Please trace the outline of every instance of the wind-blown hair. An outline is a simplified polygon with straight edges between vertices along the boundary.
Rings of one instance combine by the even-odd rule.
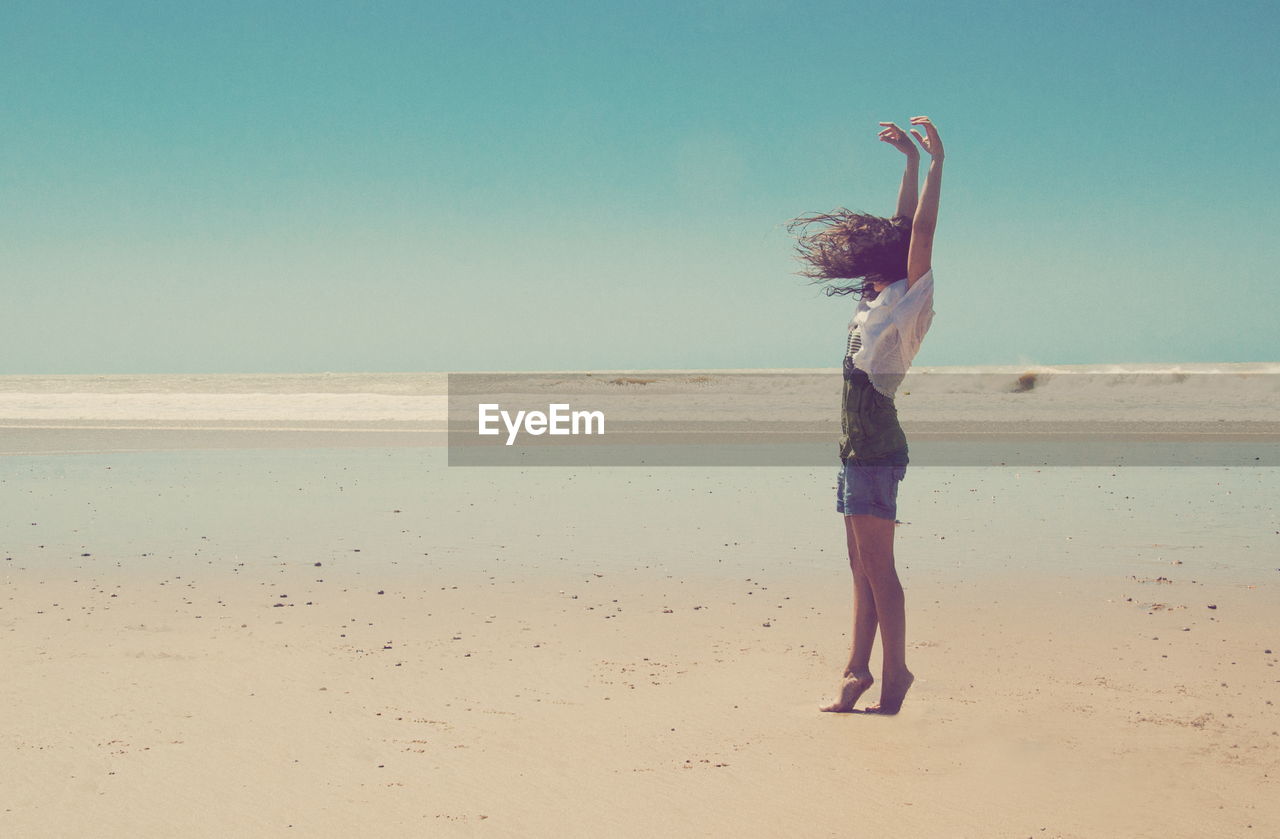
[[[911,220],[905,217],[886,218],[839,208],[830,213],[794,219],[787,226],[788,231],[797,237],[797,258],[806,265],[799,273],[819,284],[841,279],[859,280],[855,285],[827,285],[823,291],[829,296],[855,294],[866,299],[873,299],[876,295],[872,282],[893,282],[906,276],[908,247],[910,242]]]

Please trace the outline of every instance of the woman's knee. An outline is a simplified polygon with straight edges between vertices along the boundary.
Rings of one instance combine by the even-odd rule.
[[[897,570],[893,563],[893,553],[889,557],[875,556],[866,556],[860,557],[859,566],[854,569],[854,576],[861,576],[874,588],[882,580],[897,579]]]
[[[891,540],[877,539],[865,539],[859,542],[857,568],[854,573],[861,573],[873,580],[890,575],[896,575],[895,559]]]
[[[865,579],[867,576],[867,570],[861,559],[860,555],[855,553],[850,556],[849,564],[855,580],[860,579]]]

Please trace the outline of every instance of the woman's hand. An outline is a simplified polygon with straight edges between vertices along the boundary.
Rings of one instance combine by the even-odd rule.
[[[942,161],[944,157],[944,151],[941,139],[936,128],[927,116],[917,116],[910,120],[911,125],[923,125],[927,135],[922,137],[918,131],[912,128],[911,133],[922,148],[936,161]]]
[[[906,155],[910,158],[918,158],[919,153],[905,132],[898,126],[891,122],[882,122],[878,124],[883,127],[878,136],[881,141],[888,143]]]

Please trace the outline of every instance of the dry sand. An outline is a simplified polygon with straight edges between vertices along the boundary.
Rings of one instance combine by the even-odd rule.
[[[0,836],[643,836],[1176,837],[1280,835],[1280,689],[1280,469],[1000,469],[913,467],[902,485],[897,557],[908,593],[909,662],[919,678],[898,718],[824,714],[849,651],[850,581],[832,494],[835,468],[448,469],[440,447],[271,449],[271,432],[246,432],[241,448],[0,457],[0,699]]]

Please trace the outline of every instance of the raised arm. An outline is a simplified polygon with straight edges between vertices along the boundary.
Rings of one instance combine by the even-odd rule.
[[[923,137],[913,128],[911,133],[919,144],[932,158],[914,215],[908,253],[908,289],[931,269],[932,247],[937,220],[944,154],[943,146],[936,128],[928,117],[920,116],[912,119],[911,124],[924,126],[927,135]]]
[[[892,122],[881,122],[882,129],[878,136],[880,140],[888,143],[903,153],[907,159],[899,193],[895,217],[913,218],[917,205],[918,174],[920,155],[914,144],[902,129]]]

